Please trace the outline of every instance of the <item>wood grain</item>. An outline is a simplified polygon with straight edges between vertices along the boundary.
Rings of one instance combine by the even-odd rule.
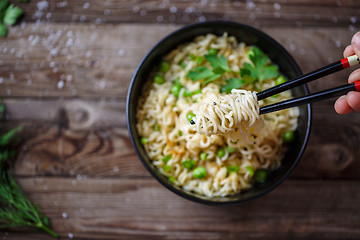
[[[236,206],[207,206],[188,201],[170,192],[151,179],[123,178],[101,179],[85,179],[45,178],[19,178],[20,184],[33,200],[39,203],[41,208],[52,220],[55,230],[65,239],[71,232],[75,239],[220,239],[236,239],[240,236],[245,239],[357,239],[360,235],[360,221],[358,217],[360,213],[357,202],[352,199],[360,199],[360,187],[357,181],[286,181],[275,190],[263,197],[251,202]],[[27,237],[27,239],[46,238],[35,232],[26,234],[11,232],[5,239],[15,239]],[[67,214],[69,218],[62,218],[63,213]]]
[[[264,1],[260,0],[250,1],[175,1],[128,1],[124,0],[100,1],[90,0],[88,1],[72,0],[71,3],[67,1],[51,1],[46,5],[37,4],[39,1],[32,1],[28,4],[21,5],[27,13],[25,17],[25,21],[35,21],[78,22],[107,23],[139,23],[166,23],[187,24],[200,21],[211,20],[231,20],[257,26],[314,26],[331,27],[338,26],[346,28],[359,26],[359,23],[350,18],[358,16],[359,2],[354,0],[344,0],[340,1],[330,0],[317,1],[305,0],[298,0],[286,1],[270,0]]]
[[[15,97],[22,97],[51,98],[58,97],[125,98],[131,77],[140,61],[157,41],[182,26],[127,24],[112,25],[54,24],[28,24],[25,29],[14,30],[14,34],[10,34],[8,40],[0,45],[0,75],[0,96]],[[341,28],[324,29],[320,28],[264,28],[263,30],[282,44],[289,50],[304,72],[308,72],[342,58],[343,49],[349,44],[353,31]],[[311,90],[323,89],[345,82],[350,71],[347,70],[328,76],[325,81],[317,81],[310,84]]]
[[[22,135],[21,151],[16,162],[16,173],[22,176],[46,175],[59,176],[149,176],[140,162],[130,142],[126,125],[124,100],[104,100],[100,101],[92,100],[36,100],[10,99],[5,101],[12,122],[8,124],[8,129],[21,123],[25,128]],[[313,104],[313,122],[310,140],[304,155],[299,165],[290,177],[295,178],[356,179],[360,178],[359,146],[360,142],[360,128],[357,124],[360,120],[359,114],[354,114],[339,116],[333,109],[333,100]]]

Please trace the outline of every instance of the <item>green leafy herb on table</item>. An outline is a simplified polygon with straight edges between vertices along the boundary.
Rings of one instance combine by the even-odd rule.
[[[14,151],[10,149],[9,145],[17,132],[21,131],[22,127],[17,127],[0,137],[0,214],[0,228],[17,227],[32,227],[41,229],[47,232],[54,237],[59,237],[50,227],[50,221],[45,215],[40,213],[37,205],[32,203],[24,193],[16,182],[14,177],[8,164],[8,159],[14,155]],[[0,119],[3,114],[4,110],[3,105],[0,105]]]
[[[22,9],[18,7],[13,5],[14,4],[9,5],[9,1],[5,0],[0,0],[0,36],[2,37],[6,37],[8,32],[7,27],[7,26],[11,26],[15,24],[16,22],[23,13]],[[26,1],[17,1],[20,2],[28,2]]]

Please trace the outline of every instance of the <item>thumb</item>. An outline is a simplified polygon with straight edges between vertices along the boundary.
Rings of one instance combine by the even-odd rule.
[[[351,43],[354,51],[357,56],[360,57],[360,31],[356,33],[353,37]]]

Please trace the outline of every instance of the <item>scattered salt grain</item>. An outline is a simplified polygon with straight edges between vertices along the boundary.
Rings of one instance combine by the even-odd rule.
[[[176,13],[177,12],[177,8],[175,6],[171,6],[173,7],[170,7],[169,11],[171,12],[169,13]]]
[[[341,47],[341,43],[338,39],[335,43],[338,48],[340,48]]]
[[[105,9],[104,11],[104,15],[110,15],[111,11],[110,9]]]
[[[118,55],[122,57],[126,55],[126,53],[125,49],[121,49],[118,51]]]
[[[156,21],[158,22],[162,22],[164,19],[165,18],[161,15],[160,15],[156,17]]]
[[[274,3],[274,5],[273,5],[276,10],[280,10],[281,9],[281,5],[278,3]]]
[[[37,8],[39,11],[43,11],[47,9],[48,7],[49,6],[47,1],[39,1],[37,4]]]
[[[68,2],[66,1],[61,2],[57,3],[57,7],[62,8],[67,6]]]
[[[113,170],[115,172],[119,172],[119,168],[118,167],[114,167]]]
[[[350,17],[350,19],[351,23],[355,24],[357,21],[357,17],[355,16],[354,16]]]
[[[145,16],[147,13],[147,11],[145,10],[141,10],[140,12],[140,16]]]
[[[62,89],[64,86],[64,81],[60,80],[62,81],[60,81],[57,83],[57,87],[58,89]]]
[[[68,214],[65,212],[63,212],[62,215],[63,218],[66,219],[68,218]]]
[[[68,236],[71,240],[72,239],[74,238],[74,235],[71,233],[69,233]]]
[[[280,18],[281,17],[281,13],[279,12],[274,12],[274,16],[277,18]]]
[[[3,82],[3,78],[1,76],[0,78],[0,84],[4,83]]]
[[[206,17],[204,16],[199,16],[198,19],[199,22],[205,22],[206,21]]]
[[[87,3],[84,3],[83,7],[84,9],[88,9],[90,7],[90,3],[89,2],[85,2]]]
[[[140,10],[139,6],[134,6],[132,10],[133,12],[134,13],[140,12],[138,11]]]

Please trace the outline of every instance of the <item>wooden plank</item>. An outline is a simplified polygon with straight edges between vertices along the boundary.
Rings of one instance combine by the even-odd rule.
[[[360,199],[360,186],[358,181],[300,181],[290,180],[285,182],[272,192],[256,200],[241,205],[220,207],[203,205],[188,201],[172,193],[153,180],[149,179],[128,179],[124,178],[102,179],[85,179],[81,180],[58,178],[19,178],[20,184],[33,201],[38,202],[43,212],[49,216],[56,231],[64,238],[71,232],[75,239],[221,239],[236,239],[240,236],[245,239],[315,239],[319,238],[330,239],[360,239],[360,221],[358,217],[360,210],[358,202],[353,199]],[[41,235],[36,232],[18,233],[9,231],[5,239],[51,239],[45,235]],[[62,218],[64,212],[69,218]]]
[[[357,21],[358,11],[360,5],[358,1],[350,0],[335,1],[331,0],[316,1],[306,0],[280,1],[275,0],[259,1],[179,1],[126,1],[122,0],[114,1],[105,1],[101,2],[93,0],[84,1],[72,0],[71,3],[67,1],[32,1],[28,4],[22,4],[21,7],[26,11],[25,21],[85,22],[100,23],[138,22],[145,23],[175,23],[187,24],[200,21],[209,20],[231,20],[257,26],[314,26],[339,27],[360,26]]]
[[[23,123],[25,128],[21,136],[22,141],[19,147],[20,151],[17,158],[16,173],[23,176],[45,175],[62,176],[70,176],[74,175],[83,176],[149,176],[136,155],[128,136],[125,115],[125,100],[104,100],[100,101],[92,100],[36,100],[6,99],[5,102],[10,120],[4,126],[9,129]],[[359,114],[337,115],[333,109],[333,100],[313,104],[313,122],[310,140],[302,160],[291,177],[296,178],[302,178],[359,179],[360,173],[360,151],[358,147],[360,140]]]
[[[115,25],[67,24],[49,24],[28,24],[24,29],[20,26],[13,29],[6,41],[0,43],[0,96],[7,97],[84,97],[99,98],[104,97],[125,98],[130,80],[138,64],[149,49],[164,36],[180,27],[169,25],[119,24]],[[343,50],[349,43],[354,32],[344,28],[271,28],[267,27],[262,29],[285,46],[294,57],[305,73],[341,58]],[[344,82],[350,71],[344,71],[328,77],[327,81],[317,82],[310,85],[312,90],[339,84]]]

